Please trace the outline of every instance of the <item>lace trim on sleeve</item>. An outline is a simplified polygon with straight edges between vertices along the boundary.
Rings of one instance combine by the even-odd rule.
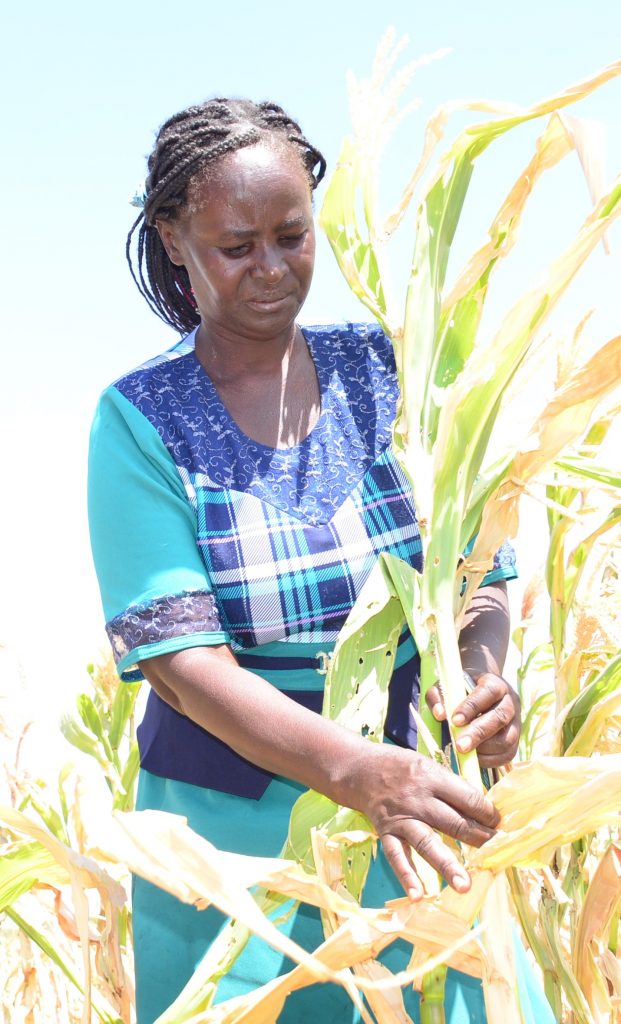
[[[174,595],[166,595],[147,604],[132,606],[108,622],[106,628],[116,662],[120,661],[136,648],[200,632],[215,632],[223,630],[213,594],[207,591],[192,591]]]

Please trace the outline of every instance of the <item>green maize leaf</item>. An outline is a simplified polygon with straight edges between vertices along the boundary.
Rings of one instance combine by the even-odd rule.
[[[578,485],[586,479],[603,485],[608,488],[621,491],[621,472],[602,466],[594,465],[591,460],[580,457],[569,455],[557,460],[555,466],[564,471],[571,477],[575,478]]]
[[[547,708],[554,703],[554,693],[549,691],[540,695],[530,706],[522,724],[520,744],[523,754],[523,759],[527,760],[532,757],[534,745],[543,727],[543,721],[542,712]]]
[[[434,362],[433,380],[436,387],[444,388],[454,381],[474,347],[475,335],[479,324],[491,274],[500,259],[505,258],[514,246],[524,209],[536,183],[545,171],[555,166],[572,148],[572,140],[561,119],[554,114],[545,130],[537,140],[535,154],[525,169],[521,172],[490,227],[489,240],[470,260],[460,275],[450,294],[443,302],[440,335]]]
[[[321,829],[328,837],[354,832],[373,833],[373,827],[366,817],[359,812],[338,805],[319,793],[308,791],[297,800],[292,810],[289,827],[288,842],[284,855],[291,857],[310,871],[316,871],[316,866],[312,846],[312,830]],[[353,851],[345,843],[341,844],[341,864],[344,886],[356,900],[360,901],[374,851],[375,840],[371,836],[356,845]]]
[[[103,737],[103,727],[100,712],[93,700],[88,694],[79,694],[76,701],[79,714],[83,722],[90,731],[101,741]]]
[[[134,788],[140,765],[140,754],[138,745],[135,741],[131,747],[128,757],[125,763],[121,777],[121,787],[115,795],[113,805],[114,809],[124,811],[133,810],[134,800]]]
[[[381,284],[377,257],[371,240],[364,242],[359,231],[355,203],[356,188],[361,172],[357,149],[353,139],[346,138],[338,162],[329,184],[320,215],[320,223],[326,233],[340,268],[353,291],[387,330],[391,329],[387,321],[386,301]]]
[[[601,729],[605,727],[608,716],[616,713],[621,703],[621,652],[609,662],[592,683],[583,689],[568,708],[564,718],[561,734],[562,752],[568,755],[588,756],[596,745]]]
[[[394,665],[399,639],[406,621],[404,612],[385,565],[381,557],[374,567],[344,625],[337,641],[326,679],[323,707],[323,715],[377,742],[381,742],[388,698],[388,686]]]
[[[4,911],[26,892],[30,891],[35,884],[42,882],[57,887],[67,884],[68,876],[59,866],[51,854],[40,844],[35,842],[21,845],[14,849],[2,854],[0,858],[0,911]]]
[[[111,747],[114,751],[118,751],[130,719],[134,712],[135,705],[142,683],[131,684],[123,683],[117,687],[112,704],[108,736]]]
[[[567,604],[572,604],[590,553],[596,543],[604,534],[618,526],[621,522],[621,505],[611,511],[597,528],[593,531],[580,543],[571,552],[567,562],[566,573],[566,587],[565,600]]]
[[[77,704],[79,713],[82,720],[87,727],[92,732],[102,745],[105,756],[110,762],[116,763],[115,755],[108,738],[100,712],[93,700],[86,694],[80,694],[77,699]]]
[[[329,667],[324,694],[323,715],[375,742],[381,742],[388,701],[388,686],[393,670],[399,639],[406,621],[402,605],[392,583],[382,556],[377,562],[340,633]],[[311,844],[312,828],[324,828],[328,835],[359,830],[370,831],[370,825],[366,818],[357,812],[341,808],[320,794],[309,792],[298,799],[292,810],[289,828],[289,847],[297,860],[310,868],[315,867]],[[351,849],[342,849],[342,864],[346,887],[356,898],[360,898],[370,863],[373,841],[369,840]]]
[[[28,802],[34,809],[50,831],[60,842],[69,843],[69,839],[66,827],[65,822],[59,813],[52,807],[38,799],[38,798],[32,791],[29,795]]]
[[[69,807],[65,787],[68,779],[74,771],[74,766],[70,763],[64,765],[59,772],[58,783],[58,792],[63,820],[66,826],[69,819]]]
[[[475,351],[467,366],[449,393],[441,414],[438,435],[439,451],[452,453],[467,444],[469,452],[473,440],[489,429],[489,418],[494,419],[499,397],[527,352],[533,336],[575,275],[581,264],[601,238],[610,220],[621,214],[621,178],[588,218],[574,241],[560,258],[551,266],[545,282],[516,303],[503,322],[491,347]],[[475,462],[470,471],[471,476],[481,468]],[[494,352],[494,365],[490,365],[490,352]]]
[[[103,755],[97,740],[90,734],[84,731],[70,715],[65,715],[61,718],[60,727],[61,731],[66,740],[78,749],[97,760],[101,765],[107,767],[107,763]]]
[[[18,912],[12,908],[6,910],[7,915],[56,965],[82,995],[84,995],[84,989],[67,963],[50,941],[37,929],[22,917]],[[102,1024],[123,1024],[122,1020],[115,1015],[111,1015],[99,1006],[95,1000],[91,998],[91,1005]]]

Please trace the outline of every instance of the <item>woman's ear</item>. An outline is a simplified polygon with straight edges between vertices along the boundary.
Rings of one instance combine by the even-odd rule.
[[[179,246],[178,225],[173,221],[160,219],[155,221],[155,226],[167,254],[169,258],[174,265],[180,266],[184,265],[184,260]]]

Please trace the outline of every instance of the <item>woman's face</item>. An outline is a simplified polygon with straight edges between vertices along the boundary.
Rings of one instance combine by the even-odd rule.
[[[257,145],[225,155],[213,168],[207,181],[191,189],[190,208],[174,221],[160,221],[157,225],[163,243],[172,262],[186,267],[203,324],[209,334],[227,338],[272,339],[290,329],[308,293],[313,272],[315,243],[309,181],[295,156]]]

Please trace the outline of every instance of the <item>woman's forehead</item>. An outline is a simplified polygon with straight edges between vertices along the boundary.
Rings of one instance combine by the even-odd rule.
[[[241,149],[224,156],[208,168],[205,176],[194,182],[189,192],[188,213],[192,213],[215,208],[224,211],[240,210],[248,213],[269,207],[275,212],[289,207],[304,210],[311,207],[311,190],[307,175],[301,161],[289,146],[275,148],[259,144]]]

